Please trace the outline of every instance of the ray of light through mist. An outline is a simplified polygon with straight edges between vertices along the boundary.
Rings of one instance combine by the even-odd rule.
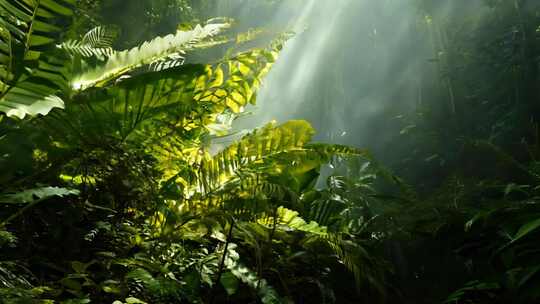
[[[283,122],[292,119],[306,119],[317,129],[316,140],[321,141],[367,147],[376,153],[382,154],[391,147],[402,126],[396,117],[403,113],[413,111],[423,103],[435,101],[424,100],[425,90],[439,84],[438,67],[434,59],[439,51],[436,46],[433,27],[419,11],[413,0],[335,0],[281,1],[280,6],[269,15],[260,14],[250,9],[249,0],[229,0],[223,2],[220,14],[234,14],[242,22],[249,24],[260,24],[263,18],[267,24],[285,25],[297,33],[284,47],[277,62],[265,79],[258,96],[257,106],[248,108],[251,114],[238,120],[235,128],[239,130],[256,128],[272,120]],[[445,16],[454,11],[464,11],[453,1],[447,1],[439,6],[435,12]],[[468,1],[479,12],[481,0]],[[445,105],[446,101],[437,101]]]

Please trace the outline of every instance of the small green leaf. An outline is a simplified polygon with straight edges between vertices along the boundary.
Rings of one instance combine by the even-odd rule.
[[[84,273],[86,270],[86,265],[83,263],[77,261],[73,261],[71,264],[72,267],[75,272],[80,273]]]
[[[125,302],[129,304],[147,304],[147,303],[141,300],[134,297],[129,297],[125,299]]]
[[[61,280],[60,283],[69,289],[76,291],[80,291],[82,288],[81,284],[77,281],[72,279],[66,278],[65,278]]]
[[[121,289],[115,286],[103,286],[102,288],[104,292],[108,293],[119,294],[121,293]]]
[[[513,238],[512,243],[514,243],[531,233],[540,227],[540,218],[533,221],[527,223],[522,226]]]
[[[229,296],[233,295],[237,292],[239,283],[238,279],[230,272],[225,272],[227,273],[223,273],[220,279],[220,281],[222,285],[225,289],[227,293]]]

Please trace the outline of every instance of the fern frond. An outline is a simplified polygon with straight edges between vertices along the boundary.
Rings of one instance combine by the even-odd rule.
[[[258,277],[256,273],[244,265],[240,261],[240,255],[235,250],[236,244],[229,244],[227,255],[225,261],[225,265],[235,277],[254,290],[256,290],[261,302],[265,304],[278,304],[283,302],[275,290],[265,279]]]
[[[323,198],[325,199],[320,199],[313,202],[310,207],[310,211],[309,218],[323,225],[330,225],[333,217],[339,214],[339,212],[345,208],[344,204],[336,199],[328,198]]]
[[[353,274],[358,290],[363,286],[376,290],[379,294],[384,296],[385,290],[383,276],[384,278],[385,265],[381,262],[371,257],[370,253],[364,248],[361,243],[343,239],[341,235],[337,234],[329,234],[318,239],[325,241],[336,255],[342,264]]]
[[[207,74],[200,77],[197,81],[196,90],[194,99],[199,102],[210,102],[223,104],[234,113],[242,113],[246,104],[256,104],[256,92],[260,86],[263,78],[269,71],[276,60],[278,55],[278,50],[270,48],[270,50],[264,49],[257,49],[247,52],[239,54],[231,59],[227,60],[213,68],[207,70]]]
[[[168,69],[181,66],[185,63],[186,59],[182,54],[176,53],[177,54],[172,54],[168,56],[163,59],[158,60],[154,62],[149,65],[149,70],[152,71],[157,72]]]
[[[296,179],[295,183],[300,187],[302,176],[318,170],[322,164],[328,163],[334,155],[357,156],[365,156],[367,152],[357,149],[338,145],[308,144],[314,131],[306,121],[290,121],[279,126],[272,123],[247,135],[210,159],[203,160],[199,165],[196,182],[190,189],[189,193],[202,193],[202,197],[217,195],[224,201],[234,201],[233,197],[241,199],[254,199],[259,200],[272,197],[278,199],[288,192],[287,185],[270,181],[269,178],[281,176]],[[232,196],[231,189],[241,189]]]
[[[57,47],[64,50],[69,54],[73,56],[80,56],[85,58],[95,57],[100,60],[103,60],[113,55],[114,51],[112,45],[116,36],[116,32],[106,27],[99,26],[94,28],[85,34],[81,40],[71,40],[61,43]]]
[[[158,37],[151,41],[143,43],[141,46],[128,50],[114,53],[107,61],[104,65],[83,73],[74,78],[72,82],[72,88],[79,90],[84,90],[93,87],[98,87],[127,73],[137,68],[157,62],[173,54],[184,54],[185,51],[190,50],[193,44],[206,38],[213,36],[229,26],[228,24],[208,24],[203,27],[199,26],[190,31],[179,31],[175,34],[171,34],[163,37]]]
[[[173,280],[159,276],[154,277],[150,272],[145,269],[141,268],[136,268],[125,275],[125,279],[142,285],[150,296],[158,298],[175,299],[180,299],[181,297],[180,288],[179,290],[180,284]]]
[[[86,33],[83,37],[81,41],[83,44],[88,45],[95,48],[112,48],[112,44],[116,38],[116,32],[109,28],[101,26],[99,26],[92,29]]]
[[[270,123],[264,127],[245,136],[240,140],[219,153],[209,160],[201,163],[198,175],[200,182],[197,186],[205,192],[208,193],[218,188],[235,176],[240,169],[247,166],[252,163],[261,162],[266,158],[283,152],[297,149],[301,149],[303,145],[310,141],[314,131],[312,127],[306,121],[290,121],[279,126],[274,123]]]
[[[319,222],[311,221],[308,223],[302,218],[300,217],[298,212],[283,207],[279,207],[277,211],[278,224],[292,229],[309,233],[321,236],[328,236],[327,228],[323,226],[319,226]]]

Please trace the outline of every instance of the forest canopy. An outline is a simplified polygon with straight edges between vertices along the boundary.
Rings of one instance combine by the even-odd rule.
[[[540,3],[530,0],[391,1],[345,0],[136,0],[0,0],[0,303],[114,303],[525,303],[540,302],[540,99]]]

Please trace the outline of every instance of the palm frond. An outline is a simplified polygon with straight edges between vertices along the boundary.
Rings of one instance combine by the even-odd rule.
[[[55,42],[62,30],[60,22],[66,18],[71,17],[73,13],[72,8],[75,3],[75,0],[43,0],[39,1],[23,0],[0,0],[0,111],[9,116],[23,118],[28,115],[46,114],[53,108],[63,108],[63,102],[56,94],[58,90],[57,81],[53,81],[51,86],[41,84],[42,82],[51,83],[46,76],[63,77],[58,71],[63,67],[55,63],[49,62],[43,58],[43,52]]]
[[[17,117],[21,119],[28,115],[33,116],[40,114],[41,115],[46,115],[54,108],[64,108],[64,103],[62,99],[56,95],[56,90],[47,86],[41,85],[31,81],[24,81],[6,90],[0,99],[0,112],[4,112],[9,117]]]
[[[79,123],[77,128],[89,136],[88,140],[92,140],[93,136],[101,137],[100,133],[112,135],[117,134],[122,139],[126,139],[144,121],[161,113],[167,112],[174,113],[189,113],[193,105],[191,101],[193,89],[193,79],[204,72],[204,66],[192,65],[160,72],[142,74],[125,80],[111,87],[85,92],[79,96],[80,103],[67,110],[67,116],[63,116],[62,121],[69,120],[69,124]]]
[[[55,19],[73,15],[72,7],[76,4],[74,0],[43,0],[39,1],[25,0],[15,0],[11,1],[3,0],[0,3],[2,10],[0,10],[0,24],[4,30],[4,38],[8,37],[11,43],[17,44],[24,47],[24,60],[35,59],[39,56],[43,47],[54,43],[58,35],[63,30],[56,23]],[[8,43],[4,39],[3,43]]]

